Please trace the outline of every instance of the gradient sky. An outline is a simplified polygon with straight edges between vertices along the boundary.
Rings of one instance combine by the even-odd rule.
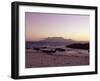
[[[40,40],[44,38],[51,37],[64,37],[66,39],[71,39],[79,41],[89,41],[89,15],[83,15],[67,14],[59,14],[43,13],[39,13],[29,12],[25,12],[25,23],[26,31],[25,29],[26,33],[25,32],[26,36],[26,41],[33,41]]]

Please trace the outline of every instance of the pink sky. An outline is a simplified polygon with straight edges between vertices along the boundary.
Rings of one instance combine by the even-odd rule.
[[[25,19],[26,35],[26,40],[29,41],[40,40],[47,37],[64,37],[66,39],[71,39],[81,41],[81,40],[84,41],[88,41],[89,39],[89,16],[87,15],[82,15],[66,14],[58,14],[42,13],[26,12],[25,15]]]

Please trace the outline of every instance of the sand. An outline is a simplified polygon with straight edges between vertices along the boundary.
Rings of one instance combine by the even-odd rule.
[[[47,67],[51,67],[66,66],[76,66],[89,65],[89,56],[88,52],[84,51],[86,52],[81,52],[77,50],[77,52],[73,51],[60,52],[54,53],[48,54],[50,53],[44,53],[37,51],[39,52],[31,50],[26,50],[26,57],[25,62],[26,60],[25,64],[26,63],[25,65],[27,65],[24,67],[29,68],[34,68]]]

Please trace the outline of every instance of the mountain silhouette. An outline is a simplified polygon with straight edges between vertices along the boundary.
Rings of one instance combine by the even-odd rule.
[[[29,48],[31,46],[49,46],[47,45],[52,46],[65,46],[78,43],[82,43],[80,44],[86,43],[83,41],[75,41],[71,39],[66,39],[62,37],[48,37],[46,38],[42,39],[44,40],[34,41],[26,41],[26,47]]]
[[[75,42],[71,39],[65,39],[62,37],[49,37],[42,40],[43,43],[43,41],[46,42],[61,42],[70,43]]]

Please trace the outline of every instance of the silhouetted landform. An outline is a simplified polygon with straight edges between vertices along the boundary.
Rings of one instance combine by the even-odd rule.
[[[29,48],[31,46],[43,46],[45,49],[45,46],[49,46],[47,45],[52,46],[64,46],[65,45],[74,43],[76,41],[74,41],[70,39],[65,39],[61,37],[50,37],[46,38],[42,39],[44,40],[34,41],[26,41],[26,48]]]
[[[58,51],[62,52],[67,51],[65,49],[61,48],[55,48],[56,51]]]
[[[74,41],[71,39],[65,39],[62,37],[50,37],[46,38],[40,41],[49,42],[63,42],[72,43]]]
[[[67,45],[66,47],[70,48],[79,49],[89,50],[89,43],[79,44],[81,43],[74,43],[76,44]]]
[[[43,46],[41,47],[46,48],[46,46],[62,46],[69,45],[75,43],[87,43],[87,41],[75,41],[71,39],[65,39],[62,37],[50,37],[46,38],[42,39],[44,40],[34,41],[26,41],[26,49],[32,48],[30,47],[33,46]]]

